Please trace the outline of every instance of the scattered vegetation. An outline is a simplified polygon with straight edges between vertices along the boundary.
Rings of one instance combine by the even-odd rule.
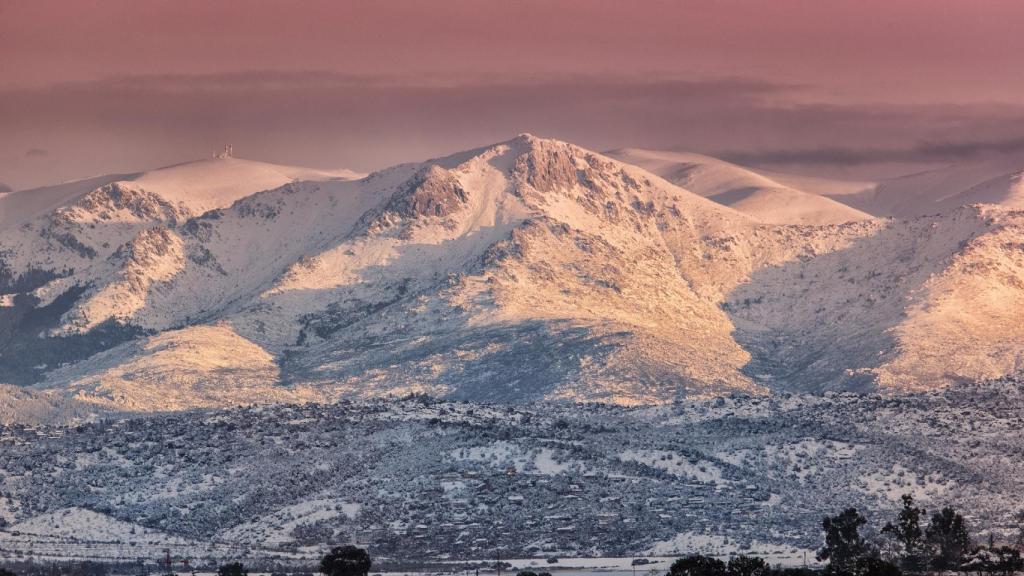
[[[877,532],[867,533],[869,520],[854,507],[822,519],[823,544],[816,557],[826,563],[820,567],[772,567],[765,559],[750,555],[738,555],[725,560],[708,555],[692,554],[681,557],[672,563],[666,576],[902,576],[906,574],[928,574],[959,572],[981,576],[1010,576],[1024,569],[1024,560],[1018,547],[996,544],[990,533],[987,546],[975,546],[964,516],[948,505],[931,516],[926,527],[921,524],[927,516],[927,510],[916,506],[912,494],[902,496],[902,506],[893,521],[888,522]],[[373,563],[367,550],[351,545],[333,547],[319,562],[319,572],[325,576],[368,576]],[[68,574],[75,576],[107,576],[115,572],[111,566],[90,562],[30,566],[20,573],[0,567],[0,576],[54,576]],[[240,561],[219,565],[216,576],[248,576],[248,570]],[[550,572],[520,570],[515,576],[552,576]],[[642,558],[633,561],[634,566],[650,562]],[[272,572],[271,576],[285,576],[284,572]],[[511,568],[510,563],[502,562],[500,567]],[[314,576],[308,573],[294,573],[303,576]]]
[[[763,558],[741,555],[724,562],[714,557],[696,554],[677,559],[671,566],[667,576],[808,576],[816,574],[824,576],[900,576],[905,573],[937,573],[953,571],[985,575],[1012,575],[1024,569],[1024,561],[1018,548],[1006,545],[996,546],[991,537],[987,546],[975,546],[963,515],[948,505],[931,516],[926,527],[921,524],[927,516],[926,510],[916,506],[913,497],[909,494],[902,496],[902,507],[893,521],[885,524],[878,533],[879,541],[874,541],[863,532],[869,521],[855,508],[848,508],[833,516],[825,517],[822,522],[824,544],[816,557],[826,565],[818,569],[802,568],[771,568]]]

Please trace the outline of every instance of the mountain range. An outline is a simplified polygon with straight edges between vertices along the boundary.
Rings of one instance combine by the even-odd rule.
[[[903,393],[1016,374],[1024,369],[1024,219],[1019,172],[943,171],[877,183],[802,189],[785,176],[764,174],[705,156],[629,149],[603,155],[563,142],[522,135],[505,142],[420,163],[404,164],[367,175],[281,166],[226,157],[0,195],[0,383],[0,416],[8,421],[107,410],[144,412],[268,402],[328,401],[421,393],[456,400],[521,403],[541,400],[650,405],[690,397],[840,390]]]

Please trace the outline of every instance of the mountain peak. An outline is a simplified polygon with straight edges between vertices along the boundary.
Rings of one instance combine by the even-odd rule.
[[[668,402],[683,396],[799,390],[894,388],[939,385],[952,377],[1005,374],[1014,364],[1012,343],[1021,333],[1009,316],[1024,303],[1024,264],[1016,265],[1022,215],[965,209],[932,219],[861,222],[832,227],[765,224],[638,167],[565,142],[523,134],[507,141],[417,164],[403,165],[357,180],[234,158],[210,159],[173,166],[106,184],[110,191],[0,233],[0,314],[11,321],[0,326],[0,373],[19,383],[35,382],[97,405],[152,411],[173,395],[175,408],[240,401],[383,396],[422,392],[453,398],[513,402],[554,399],[632,404]],[[981,310],[982,320],[967,322],[943,311],[943,301]],[[933,350],[960,349],[955,366]],[[916,373],[932,378],[926,383],[904,382]],[[197,211],[204,199],[216,209]]]

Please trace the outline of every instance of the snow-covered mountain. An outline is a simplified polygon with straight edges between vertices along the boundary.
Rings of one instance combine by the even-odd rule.
[[[709,156],[693,153],[628,148],[609,152],[610,156],[627,163],[642,167],[688,190],[766,222],[780,224],[836,224],[870,219],[871,215],[819,194],[783,184],[763,174]]]
[[[686,395],[759,394],[774,390],[929,389],[963,379],[989,378],[1017,372],[1024,364],[1024,333],[1015,318],[1024,300],[1024,214],[991,207],[969,207],[910,221],[871,220],[820,226],[771,224],[697,195],[645,170],[563,142],[523,135],[509,141],[418,164],[397,166],[356,180],[333,174],[285,171],[229,158],[185,165],[127,180],[118,177],[92,191],[66,195],[57,208],[22,210],[19,223],[0,230],[0,381],[33,385],[32,392],[3,400],[9,407],[63,405],[66,398],[109,409],[159,410],[256,402],[328,400],[421,392],[449,398],[510,402],[555,399],[633,404],[666,402]]]
[[[883,180],[858,191],[835,194],[825,193],[834,199],[877,216],[905,218],[944,213],[964,205],[978,203],[993,204],[1016,210],[1024,209],[1024,185],[1021,181],[1024,173],[1024,158],[1013,157],[954,164],[895,178]]]
[[[106,188],[120,187],[150,193],[171,204],[197,215],[212,209],[228,206],[236,200],[259,191],[275,188],[294,181],[315,181],[359,178],[360,174],[346,170],[328,171],[260,162],[230,157],[217,157],[167,167],[141,173],[108,175],[46,187],[0,195],[0,230],[27,222],[31,219],[62,208],[68,208],[91,194],[94,200],[108,192]]]
[[[966,161],[897,177],[871,181],[848,181],[748,169],[716,158],[694,153],[628,148],[608,152],[611,157],[646,169],[688,190],[766,222],[781,224],[833,224],[879,217],[909,218],[946,213],[969,204],[992,204],[1015,210],[1024,209],[1023,158],[1010,155],[975,161]]]
[[[40,189],[15,192],[0,198],[0,382],[24,383],[39,379],[39,375],[63,363],[73,362],[144,332],[128,319],[134,309],[144,308],[148,289],[174,275],[176,262],[184,256],[175,229],[194,218],[268,188],[275,188],[294,181],[338,181],[359,176],[348,171],[328,172],[242,160],[228,157],[194,162],[139,174],[107,176]]]

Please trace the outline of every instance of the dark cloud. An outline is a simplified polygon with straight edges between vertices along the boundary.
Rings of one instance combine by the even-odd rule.
[[[14,191],[11,187],[6,184],[2,182],[0,182],[0,193],[6,193]]]
[[[44,157],[49,155],[49,152],[47,150],[39,148],[32,148],[25,151],[25,156],[30,158],[39,157]]]
[[[454,93],[496,89],[530,89],[545,92],[553,90],[595,90],[597,95],[610,91],[635,91],[697,95],[706,94],[751,97],[800,92],[809,86],[742,77],[681,78],[672,76],[567,74],[551,75],[514,75],[498,74],[448,75],[369,75],[347,74],[328,71],[297,71],[252,70],[221,74],[175,74],[116,76],[94,81],[60,83],[40,88],[5,90],[4,94],[21,94],[44,98],[51,96],[128,95],[132,96],[157,94],[215,96],[219,94],[283,94],[313,92],[322,94],[382,91],[396,94],[439,93]]]
[[[790,164],[809,165],[820,164],[845,166],[884,163],[929,163],[962,161],[982,158],[996,154],[1024,153],[1024,137],[981,141],[958,141],[923,143],[906,148],[856,148],[824,147],[812,149],[778,150],[767,150],[747,152],[719,152],[719,156],[737,163],[755,165],[783,165]]]
[[[933,158],[942,160],[949,159],[955,160],[976,158],[993,153],[1004,154],[1024,151],[1024,136],[1015,138],[989,141],[971,141],[922,144],[915,148],[914,152],[926,158]]]

